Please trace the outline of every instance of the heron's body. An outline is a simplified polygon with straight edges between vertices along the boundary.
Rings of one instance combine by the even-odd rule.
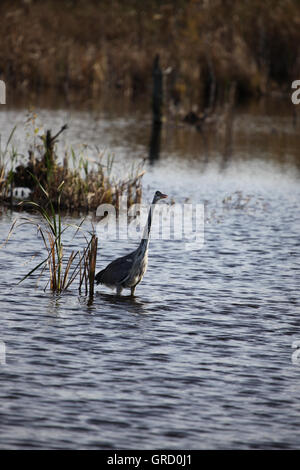
[[[116,288],[119,295],[123,288],[130,288],[132,296],[136,286],[142,279],[146,271],[148,262],[148,248],[143,252],[139,247],[137,250],[112,262],[103,270],[98,273],[96,277],[97,284],[103,284],[111,288]]]
[[[148,218],[144,231],[142,239],[138,248],[129,254],[117,259],[112,262],[103,270],[98,273],[95,278],[97,284],[103,284],[111,288],[116,288],[118,294],[120,294],[124,288],[131,288],[131,295],[134,295],[135,289],[137,285],[142,279],[147,269],[148,259],[149,236],[150,234],[152,218],[152,206],[149,211]],[[152,202],[152,205],[156,203],[159,199],[167,197],[158,191],[157,191]]]

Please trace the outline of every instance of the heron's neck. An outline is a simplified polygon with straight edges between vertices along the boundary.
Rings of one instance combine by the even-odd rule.
[[[156,202],[154,198],[153,200],[149,210],[147,221],[145,225],[142,238],[140,244],[139,248],[145,253],[148,248],[152,221],[153,212],[155,207],[155,204]]]

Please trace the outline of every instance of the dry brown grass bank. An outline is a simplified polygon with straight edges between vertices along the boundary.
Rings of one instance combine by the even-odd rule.
[[[19,91],[38,90],[53,87],[66,93],[76,90],[83,99],[89,96],[98,96],[112,89],[133,97],[138,94],[149,93],[152,62],[156,53],[160,54],[163,67],[169,71],[167,79],[169,99],[176,103],[186,100],[190,103],[209,105],[209,101],[221,101],[226,94],[232,81],[237,82],[237,97],[290,89],[291,81],[300,77],[300,5],[298,0],[184,0],[163,1],[137,0],[59,0],[8,0],[2,0],[0,7],[1,26],[0,35],[1,46],[0,51],[1,77],[8,83],[8,94],[11,87]]]

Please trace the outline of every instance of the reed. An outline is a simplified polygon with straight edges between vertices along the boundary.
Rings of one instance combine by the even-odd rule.
[[[33,201],[23,202],[19,204],[29,206],[41,216],[41,223],[35,221],[29,217],[23,217],[14,221],[11,227],[7,240],[9,239],[16,228],[26,224],[34,224],[37,228],[42,240],[45,253],[45,258],[21,278],[20,283],[34,275],[38,275],[37,282],[48,273],[48,278],[45,285],[45,290],[49,287],[52,292],[59,293],[67,290],[77,279],[79,292],[81,292],[83,283],[85,288],[85,294],[92,298],[94,294],[94,282],[97,252],[97,244],[98,240],[94,232],[88,232],[88,237],[84,232],[84,238],[86,243],[82,250],[73,250],[69,256],[65,256],[64,244],[63,237],[66,230],[71,227],[76,229],[75,236],[81,228],[82,222],[79,226],[75,226],[68,224],[63,227],[60,209],[60,202],[64,184],[63,182],[57,190],[59,194],[57,204],[57,212],[45,188],[37,181],[47,203],[47,209]]]
[[[97,253],[98,239],[95,234],[92,234],[90,240],[87,244],[86,248],[84,249],[83,254],[79,262],[80,266],[79,285],[79,292],[81,293],[84,287],[85,295],[89,295],[90,298],[92,298],[94,294],[94,284],[96,265]]]
[[[0,203],[2,199],[12,199],[13,183],[13,167],[18,155],[16,148],[13,146],[12,141],[13,136],[16,130],[16,126],[14,126],[10,133],[10,134],[5,145],[2,147],[1,136],[0,137]]]

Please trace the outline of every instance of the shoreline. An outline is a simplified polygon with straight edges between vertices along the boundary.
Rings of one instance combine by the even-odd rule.
[[[4,19],[1,30],[0,77],[7,85],[7,93],[13,89],[18,95],[39,94],[52,89],[66,97],[70,102],[98,99],[111,92],[133,100],[143,97],[151,99],[152,79],[152,68],[155,55],[159,54],[165,81],[165,103],[174,107],[181,106],[188,109],[195,105],[199,110],[227,101],[231,83],[236,83],[236,101],[276,93],[288,92],[292,83],[300,74],[300,66],[298,61],[300,38],[300,12],[294,2],[286,0],[277,1],[275,7],[270,0],[263,3],[254,0],[250,5],[242,5],[236,0],[229,3],[216,0],[209,2],[181,1],[139,4],[135,1],[121,2],[70,1],[63,0],[64,5],[58,11],[58,1],[46,0],[42,2],[3,1],[0,7],[0,14]]]

